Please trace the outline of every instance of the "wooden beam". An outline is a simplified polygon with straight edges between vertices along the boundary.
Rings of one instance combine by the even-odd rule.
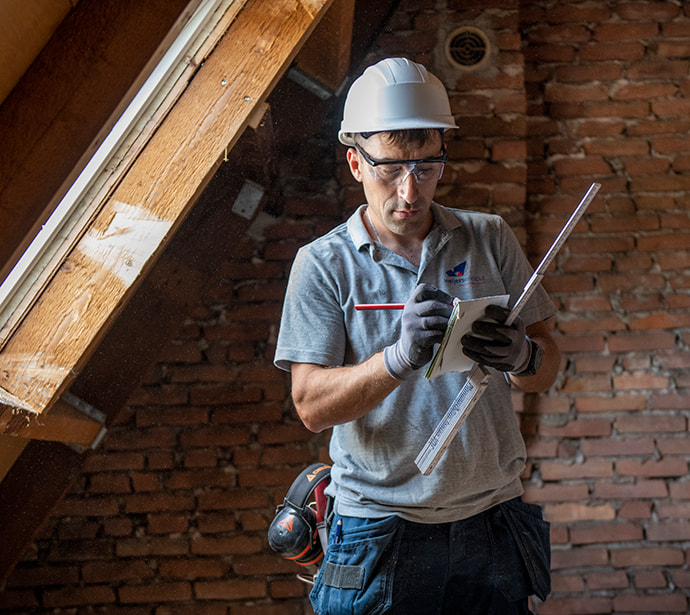
[[[303,71],[335,93],[339,88],[347,75],[350,63],[350,54],[354,14],[355,0],[334,0],[327,12],[296,58],[296,64]]]
[[[2,585],[27,546],[38,532],[42,524],[78,474],[82,463],[82,455],[59,443],[50,442],[30,441],[17,461],[0,484],[0,545],[0,587]]]
[[[21,454],[24,449],[29,442],[30,441],[9,436],[0,435],[0,482],[2,481]]]
[[[104,418],[93,411],[86,413],[79,409],[80,404],[78,400],[71,401],[73,397],[67,396],[56,401],[52,406],[49,411],[42,414],[9,412],[0,413],[0,431],[3,435],[26,439],[54,441],[68,444],[77,445],[85,449],[94,447],[100,440],[105,433]]]
[[[6,410],[11,412],[20,411],[31,412],[31,407],[16,396],[2,387],[0,387],[0,413]]]
[[[38,414],[49,408],[80,372],[109,326],[175,230],[215,170],[227,146],[231,149],[253,116],[330,4],[330,0],[249,0],[206,62],[200,67],[193,80],[74,249],[0,353],[0,372],[5,375],[4,387]]]

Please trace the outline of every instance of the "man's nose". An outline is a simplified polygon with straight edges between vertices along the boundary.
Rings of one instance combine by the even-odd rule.
[[[398,189],[399,196],[409,203],[415,202],[419,193],[419,191],[416,177],[414,173],[414,165],[406,170],[405,174],[401,180]]]

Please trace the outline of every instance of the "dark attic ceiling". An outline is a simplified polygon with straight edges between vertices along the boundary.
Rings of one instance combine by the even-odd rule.
[[[340,102],[337,92],[366,53],[369,44],[399,1],[311,0],[66,0],[44,3],[7,0],[0,5],[0,199],[0,283],[26,253],[38,231],[48,225],[49,215],[66,201],[73,186],[143,86],[201,12],[209,15],[193,52],[180,55],[179,73],[151,114],[128,137],[131,142],[109,179],[84,197],[73,231],[61,233],[56,244],[16,294],[21,298],[0,314],[0,520],[0,584],[80,471],[84,461],[179,325],[179,317],[199,295],[201,287],[269,199],[251,193],[258,185],[270,194],[281,135],[274,131],[275,115],[300,103],[305,130],[317,130],[325,114]],[[112,267],[114,257],[126,264]]]

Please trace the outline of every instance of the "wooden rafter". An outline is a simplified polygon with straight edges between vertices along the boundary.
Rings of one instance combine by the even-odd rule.
[[[173,233],[212,174],[227,147],[232,147],[295,55],[329,5],[331,0],[249,0],[144,149],[65,261],[0,353],[0,371],[4,376],[3,387],[33,413],[40,414],[56,402],[88,360],[106,330]]]

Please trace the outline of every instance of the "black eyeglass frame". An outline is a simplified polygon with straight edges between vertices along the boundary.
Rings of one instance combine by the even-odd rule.
[[[425,163],[441,163],[445,165],[447,162],[447,151],[445,143],[442,144],[442,154],[436,157],[417,159],[391,160],[375,160],[355,141],[355,148],[363,157],[370,166],[375,167],[382,165],[394,165],[398,164],[403,165],[415,165]]]

